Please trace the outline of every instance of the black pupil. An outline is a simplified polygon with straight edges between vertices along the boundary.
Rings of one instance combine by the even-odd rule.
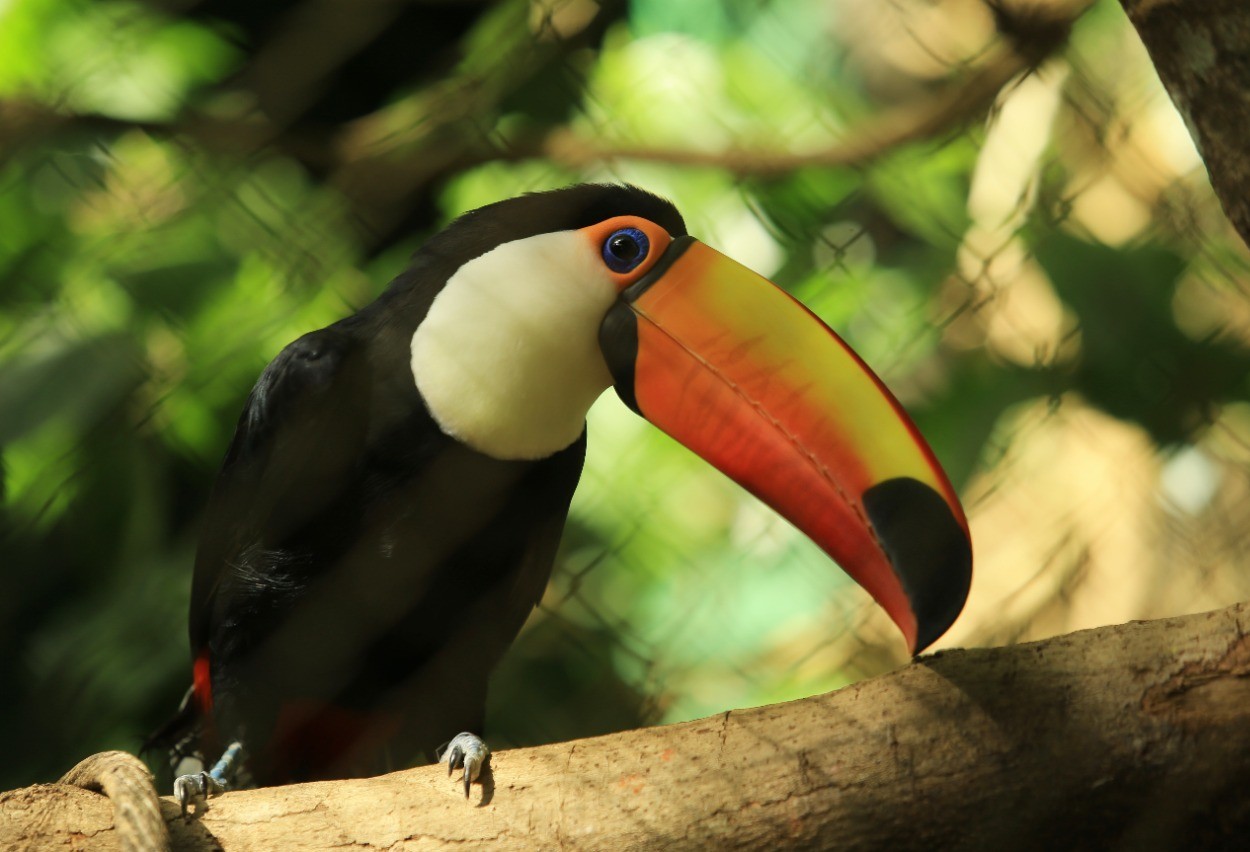
[[[609,250],[613,256],[623,261],[630,261],[636,258],[640,251],[640,247],[637,241],[631,236],[627,234],[619,234],[612,237],[609,242]]]

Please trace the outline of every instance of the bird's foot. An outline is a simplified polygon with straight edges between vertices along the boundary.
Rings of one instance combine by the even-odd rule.
[[[455,736],[439,756],[439,762],[447,762],[449,777],[455,769],[464,768],[463,782],[465,797],[469,797],[471,784],[476,781],[489,760],[490,752],[488,747],[482,739],[473,733],[463,732]]]
[[[184,822],[189,820],[188,806],[194,802],[197,816],[208,809],[207,800],[226,791],[229,786],[226,778],[237,770],[243,748],[241,743],[235,741],[225,751],[211,770],[176,777],[174,784],[174,796],[180,806]]]
[[[196,816],[207,810],[207,799],[225,791],[227,785],[219,781],[206,771],[202,771],[198,773],[179,776],[174,782],[174,796],[179,804],[184,822],[189,821],[188,808],[194,802]]]

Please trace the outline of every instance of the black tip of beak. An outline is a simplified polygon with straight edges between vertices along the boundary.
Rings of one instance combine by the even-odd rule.
[[[944,498],[930,486],[908,476],[880,482],[864,492],[863,504],[878,538],[898,577],[916,618],[917,632],[913,655],[918,654],[935,641],[952,625],[962,609],[970,587],[972,556],[968,536]]]

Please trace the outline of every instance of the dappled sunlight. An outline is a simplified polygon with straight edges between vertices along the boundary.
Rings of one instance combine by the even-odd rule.
[[[464,212],[516,195],[584,182],[631,182],[674,201],[691,234],[780,285],[825,321],[877,372],[909,411],[965,502],[975,550],[973,583],[965,611],[934,649],[1015,643],[1094,626],[1209,609],[1250,598],[1244,561],[1250,530],[1250,257],[1223,216],[1195,147],[1117,3],[1100,3],[1074,23],[1066,43],[1025,27],[1013,36],[1036,57],[1014,52],[981,0],[811,0],[767,4],[528,2],[450,5],[417,26],[413,4],[380,4],[378,28],[341,45],[335,25],[320,28],[318,46],[262,50],[279,24],[199,18],[212,5],[108,1],[70,6],[15,0],[0,14],[0,518],[2,681],[13,686],[0,723],[31,732],[4,771],[7,784],[44,778],[86,749],[132,747],[176,705],[189,677],[184,625],[191,565],[209,491],[252,383],[284,345],[369,305],[427,238]],[[907,663],[908,650],[892,620],[809,540],[761,503],[628,409],[610,388],[588,414],[588,456],[548,588],[494,682],[490,720],[504,746],[695,717],[827,691]],[[62,733],[46,715],[50,701],[74,717]],[[411,391],[406,373],[386,392]]]
[[[1153,571],[1156,501],[1152,498],[1160,467],[1148,438],[1142,431],[1088,409],[1079,399],[1069,398],[1054,408],[1044,401],[1019,407],[1000,426],[999,439],[1008,443],[995,467],[969,485],[968,498],[978,566],[966,613],[948,639],[951,644],[1001,644],[1006,641],[1033,639],[1088,627],[1125,621],[1139,616]]]

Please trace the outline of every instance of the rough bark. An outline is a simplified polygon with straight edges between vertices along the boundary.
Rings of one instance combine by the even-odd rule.
[[[1090,630],[1025,645],[938,653],[886,675],[822,696],[676,725],[494,754],[492,780],[467,803],[441,767],[424,767],[370,779],[235,792],[215,799],[208,813],[184,826],[169,798],[161,803],[176,849],[323,849],[340,846],[416,849],[491,843],[492,848],[770,848],[1187,848],[1232,848],[1250,829],[1250,603],[1211,613]],[[111,807],[104,797],[67,785],[42,785],[0,795],[0,848],[116,848]]]
[[[1205,163],[1215,191],[1226,213],[1243,240],[1250,246],[1250,102],[1250,4],[1244,0],[1120,0],[1140,36],[1167,91],[1183,117]]]

